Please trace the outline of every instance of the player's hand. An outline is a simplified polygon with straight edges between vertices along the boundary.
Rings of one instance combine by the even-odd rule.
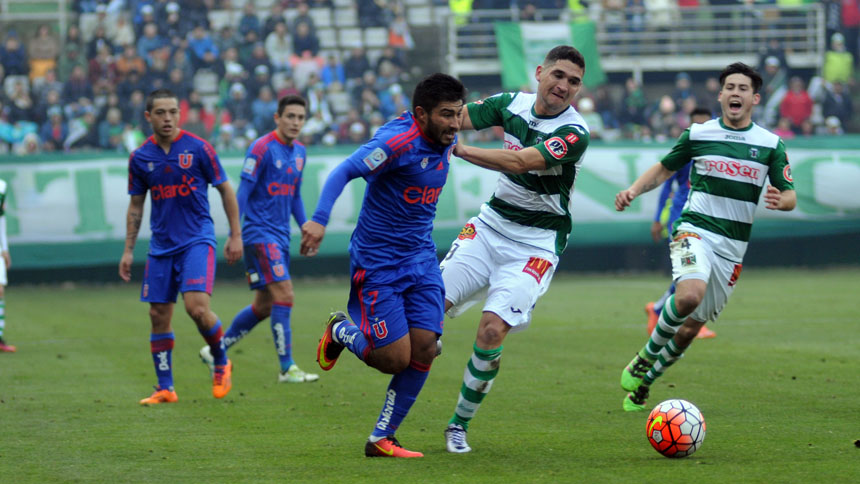
[[[454,156],[463,157],[465,153],[466,149],[466,145],[459,141],[459,139],[458,138],[458,143],[454,145],[454,147],[452,153]]]
[[[651,226],[650,231],[652,238],[655,243],[659,243],[665,240],[665,238],[663,235],[663,231],[665,227],[659,221],[654,221]]]
[[[320,245],[325,234],[325,226],[311,220],[302,225],[302,234],[300,250],[300,254],[309,257],[316,255],[318,252]]]
[[[779,210],[782,196],[781,192],[775,187],[771,185],[767,185],[766,191],[764,195],[765,207],[772,210]]]
[[[120,278],[126,282],[129,282],[131,278],[131,267],[133,260],[133,254],[130,252],[124,252],[120,261],[119,266],[119,274]]]
[[[233,264],[241,258],[243,253],[243,244],[241,235],[230,235],[227,240],[224,250],[224,254],[228,264]]]
[[[629,188],[622,191],[617,194],[615,200],[615,205],[616,211],[624,211],[625,208],[629,206],[636,197],[636,194]]]
[[[2,254],[5,264],[7,270],[11,267],[12,263],[11,258],[9,251],[3,251]]]

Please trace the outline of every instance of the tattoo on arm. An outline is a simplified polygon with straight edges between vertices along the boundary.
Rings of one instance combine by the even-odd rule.
[[[126,245],[130,248],[134,247],[142,222],[142,213],[136,210],[130,209],[127,215],[127,226]]]

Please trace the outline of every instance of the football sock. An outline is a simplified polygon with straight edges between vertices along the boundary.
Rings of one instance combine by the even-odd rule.
[[[678,315],[674,302],[676,297],[672,295],[664,306],[659,318],[658,323],[651,335],[648,342],[640,352],[640,356],[650,361],[654,361],[667,343],[677,332],[687,317]]]
[[[291,352],[291,330],[290,319],[292,303],[273,303],[270,322],[274,342],[280,365],[281,372],[287,371],[293,363]]]
[[[261,318],[255,311],[253,305],[248,305],[237,313],[223,338],[226,349],[239,341],[247,334],[261,321],[266,317]]]
[[[670,286],[664,293],[661,297],[654,305],[654,309],[655,313],[660,314],[667,300],[671,296],[675,293],[675,285],[673,281]]]
[[[370,345],[366,337],[354,323],[348,320],[344,320],[334,325],[332,329],[332,335],[335,342],[343,345],[363,361],[366,361],[365,358],[370,349]]]
[[[389,435],[393,435],[411,408],[422,388],[429,374],[430,366],[412,360],[407,368],[393,376],[388,387],[384,404],[381,412],[370,438],[371,441],[376,441]]]
[[[216,366],[227,365],[226,348],[223,341],[223,333],[221,321],[217,320],[215,325],[208,330],[199,330],[201,334],[209,345],[212,357]]]
[[[663,348],[653,366],[652,367],[643,378],[642,383],[649,386],[666,371],[667,368],[673,364],[683,355],[687,348],[688,347],[678,347],[674,341],[675,340],[670,340],[667,345]]]
[[[174,346],[174,332],[167,333],[155,333],[151,334],[150,341],[151,351],[158,383],[158,389],[173,390],[172,361],[172,350]]]
[[[0,338],[4,337],[3,336],[3,332],[5,328],[5,301],[4,299],[0,299]]]
[[[450,420],[448,424],[458,424],[467,430],[470,421],[474,416],[484,398],[490,390],[495,377],[498,373],[503,346],[492,350],[485,350],[480,348],[475,344],[473,353],[466,367],[454,415]]]

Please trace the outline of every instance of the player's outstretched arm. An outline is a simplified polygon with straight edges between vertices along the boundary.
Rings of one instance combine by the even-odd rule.
[[[226,181],[216,186],[222,198],[222,203],[227,217],[230,228],[230,232],[224,249],[224,253],[228,263],[232,264],[239,260],[242,256],[243,250],[243,246],[241,230],[241,226],[239,222],[239,208],[236,196],[229,181]]]
[[[475,165],[492,170],[515,174],[520,174],[535,170],[546,170],[546,163],[540,151],[533,147],[526,148],[518,151],[503,149],[488,149],[471,146],[458,142],[455,146],[453,154]]]
[[[615,200],[615,207],[617,211],[622,211],[631,204],[634,199],[640,195],[654,189],[659,186],[669,178],[674,172],[666,168],[662,163],[658,162],[641,175],[630,187],[618,193]]]
[[[140,195],[131,195],[126,218],[127,224],[125,244],[124,249],[119,265],[119,275],[123,281],[129,282],[131,278],[131,267],[133,260],[133,252],[142,222],[143,210],[146,194]]]
[[[768,185],[764,195],[765,207],[772,210],[789,211],[793,210],[796,205],[796,194],[795,190],[787,190],[781,191],[772,185]]]

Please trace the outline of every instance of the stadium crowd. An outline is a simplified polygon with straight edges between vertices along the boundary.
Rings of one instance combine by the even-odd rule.
[[[27,153],[95,149],[127,153],[151,133],[143,117],[145,94],[164,86],[180,95],[183,128],[211,140],[218,150],[243,150],[254,138],[272,129],[278,99],[287,94],[301,94],[309,100],[309,119],[301,135],[304,143],[330,145],[362,143],[384,122],[411,106],[407,95],[417,75],[408,54],[415,44],[400,0],[354,0],[360,28],[383,27],[388,31],[388,46],[371,56],[360,43],[345,51],[323,51],[310,8],[336,8],[329,0],[279,0],[260,12],[251,1],[245,2],[237,21],[214,28],[210,20],[211,11],[233,8],[230,0],[74,0],[74,20],[60,37],[49,24],[40,25],[33,33],[7,28],[0,43],[0,153]],[[852,122],[860,15],[860,0],[826,1],[828,47],[821,75],[803,77],[793,72],[780,45],[772,45],[760,55],[760,70],[765,80],[758,122],[787,138],[824,133],[856,132],[860,126]],[[665,140],[675,138],[689,123],[689,114],[697,104],[706,104],[718,116],[716,77],[694,86],[688,73],[679,72],[673,91],[652,100],[632,77],[621,87],[607,85],[582,93],[576,105],[591,126],[593,139]],[[568,4],[560,0],[474,0],[474,8],[517,8],[525,12]],[[691,9],[701,2],[694,0],[652,2]],[[603,7],[640,4],[634,1],[602,0]],[[470,140],[492,137],[494,133],[474,133]],[[576,1],[574,8],[587,7],[589,2]],[[473,90],[472,99],[482,95]]]

